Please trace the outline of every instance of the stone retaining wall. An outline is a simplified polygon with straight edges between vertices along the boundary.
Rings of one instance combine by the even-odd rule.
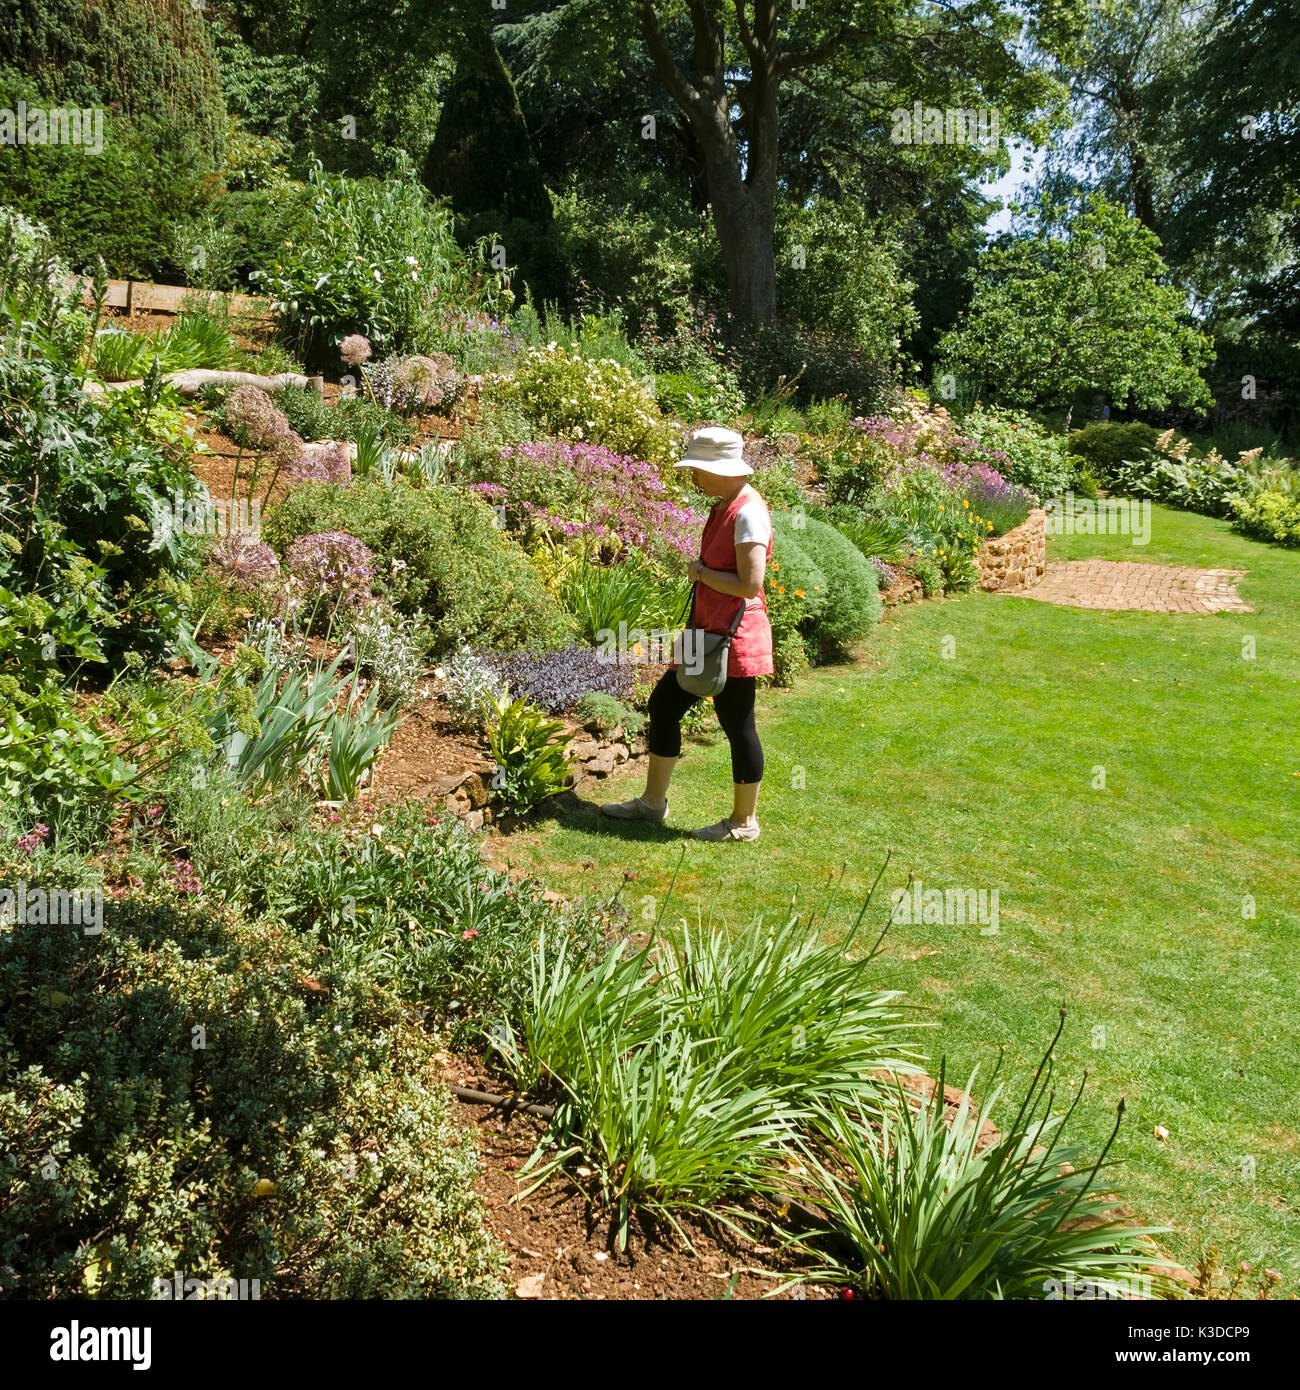
[[[984,543],[978,555],[979,587],[982,591],[1014,593],[1023,591],[1037,584],[1045,572],[1046,560],[1046,512],[1040,508],[1034,508],[1024,522],[1001,537],[991,538]]]
[[[604,734],[590,726],[568,725],[570,751],[574,760],[569,773],[569,788],[579,789],[605,777],[627,762],[637,760],[643,753],[641,740],[630,738],[620,726]],[[477,830],[499,819],[490,803],[493,766],[484,761],[478,765],[444,777],[435,782],[432,789],[432,797],[441,800],[445,808],[464,822],[468,829]]]

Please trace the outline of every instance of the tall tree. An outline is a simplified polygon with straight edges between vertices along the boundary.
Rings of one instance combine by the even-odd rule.
[[[878,139],[888,140],[890,109],[918,100],[947,107],[996,106],[1003,135],[1028,126],[1040,130],[1040,118],[1057,91],[1051,80],[1022,61],[1022,26],[1052,53],[1065,51],[1080,21],[1082,0],[1033,0],[1014,8],[997,0],[975,0],[949,8],[910,0],[822,0],[799,8],[774,0],[541,0],[528,8],[545,13],[552,52],[575,64],[616,66],[632,44],[644,44],[662,88],[681,114],[700,152],[710,213],[724,259],[732,311],[742,323],[769,320],[776,310],[775,236],[776,210],[787,158],[784,101],[799,86],[821,101],[853,99],[862,105],[865,125]]]

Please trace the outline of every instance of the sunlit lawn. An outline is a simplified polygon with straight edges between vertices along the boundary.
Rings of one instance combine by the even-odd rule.
[[[959,1083],[978,1062],[985,1073],[1004,1048],[1006,1080],[1025,1082],[1064,1005],[1069,1019],[1059,1058],[1062,1087],[1092,1077],[1077,1133],[1094,1149],[1105,1139],[1121,1095],[1130,1107],[1116,1151],[1126,1162],[1124,1189],[1137,1215],[1175,1227],[1167,1246],[1190,1265],[1205,1244],[1300,1280],[1300,680],[1300,555],[1241,539],[1223,522],[1157,508],[1150,546],[1134,548],[1126,536],[1054,539],[1052,554],[1246,569],[1241,591],[1256,613],[1206,616],[1103,613],[986,594],[909,606],[875,632],[860,664],[814,671],[793,691],[762,696],[759,720],[768,760],[758,845],[703,845],[680,834],[729,810],[727,746],[720,736],[690,747],[673,787],[671,829],[615,827],[588,812],[511,837],[497,849],[564,892],[607,891],[633,871],[624,895],[636,920],[658,911],[685,844],[678,883],[666,915],[733,929],[755,916],[813,908],[830,872],[848,866],[825,929],[842,933],[889,849],[894,853],[870,915],[878,930],[888,914],[889,892],[913,873],[928,886],[1000,889],[999,932],[983,936],[978,926],[893,926],[880,961],[881,982],[904,989],[938,1025],[927,1041]],[[635,774],[602,785],[600,800],[634,794]],[[1255,659],[1243,659],[1244,638],[1254,638]]]

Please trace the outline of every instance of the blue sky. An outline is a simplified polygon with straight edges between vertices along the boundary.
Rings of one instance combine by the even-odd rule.
[[[981,190],[988,196],[1014,202],[1036,178],[1044,160],[1047,151],[1023,146],[1010,148],[1011,168],[1007,173],[992,183],[981,185]],[[1010,229],[1012,214],[1004,208],[991,216],[985,224],[985,230],[992,235]]]

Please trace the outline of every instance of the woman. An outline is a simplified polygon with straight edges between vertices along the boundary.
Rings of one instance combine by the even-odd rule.
[[[764,577],[772,546],[772,527],[766,504],[746,480],[753,470],[743,460],[743,437],[731,430],[712,427],[698,430],[678,468],[691,468],[695,486],[715,500],[704,528],[699,558],[691,562],[689,573],[694,585],[692,626],[725,635],[742,605],[744,611],[731,643],[725,687],[713,700],[716,713],[730,744],[733,776],[733,805],[731,815],[692,834],[707,841],[756,841],[760,835],[756,807],[763,770],[763,754],[755,726],[756,677],[772,673],[772,636],[764,599]],[[667,790],[681,751],[681,718],[698,698],[682,690],[671,667],[658,682],[648,702],[648,768],[645,792],[631,801],[602,806],[603,813],[620,819],[664,822],[668,813]]]

